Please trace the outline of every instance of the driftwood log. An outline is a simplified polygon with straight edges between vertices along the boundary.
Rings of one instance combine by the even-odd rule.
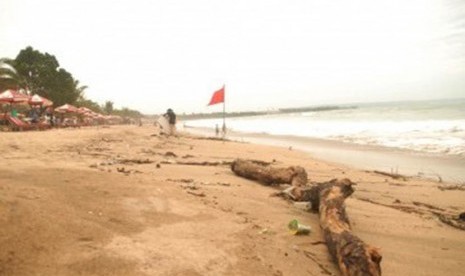
[[[291,184],[293,186],[298,187],[302,187],[306,185],[307,181],[307,174],[304,168],[297,166],[293,166],[286,168],[276,168],[269,166],[264,166],[262,162],[253,161],[253,160],[236,159],[231,165],[231,170],[236,174],[240,176],[248,179],[255,180],[265,185]]]
[[[250,179],[255,180],[267,185],[282,183],[289,183],[293,185],[290,195],[293,199],[310,201],[314,210],[319,212],[320,219],[320,223],[329,252],[339,267],[343,276],[377,276],[381,275],[381,269],[380,264],[382,257],[376,248],[366,244],[359,238],[352,233],[344,202],[347,197],[351,195],[354,191],[352,187],[353,183],[348,179],[339,180],[335,179],[328,182],[319,184],[314,186],[306,186],[307,180],[307,175],[304,169],[300,167],[278,168],[273,168],[269,166],[264,166],[250,161],[238,159],[232,163],[231,168],[233,172],[240,176]]]
[[[365,275],[376,276],[381,275],[381,269],[380,264],[382,257],[376,248],[366,244],[359,238],[352,233],[344,202],[347,197],[351,195],[354,191],[352,187],[353,183],[348,179],[339,180],[335,179],[329,182],[320,184],[312,188],[312,206],[318,206],[320,219],[320,227],[322,228],[328,249],[334,260],[338,265],[343,276],[360,276]]]

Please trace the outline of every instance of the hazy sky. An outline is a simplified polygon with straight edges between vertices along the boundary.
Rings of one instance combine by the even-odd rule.
[[[214,90],[226,84],[227,110],[234,111],[366,101],[378,101],[456,97],[465,97],[465,1],[461,0],[300,0],[261,0],[202,1],[104,0],[0,0],[0,57],[14,58],[20,50],[29,45],[40,51],[55,55],[62,66],[90,88],[85,92],[87,97],[100,103],[111,99],[117,107],[126,106],[147,113],[160,113],[170,107],[179,112],[206,112],[223,110],[221,105],[206,107]]]

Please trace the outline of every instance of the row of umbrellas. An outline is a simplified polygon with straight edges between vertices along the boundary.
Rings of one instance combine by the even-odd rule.
[[[40,95],[36,94],[32,96],[29,96],[25,94],[19,92],[15,90],[10,89],[0,93],[0,103],[10,103],[10,104],[27,102],[28,103],[32,105],[39,105],[47,107],[53,105],[52,101],[40,96]]]
[[[11,104],[20,103],[28,103],[31,105],[39,105],[45,107],[49,107],[53,105],[52,101],[41,96],[36,94],[32,96],[27,95],[19,92],[15,90],[6,90],[0,94],[0,103],[7,103]],[[119,119],[121,116],[105,116],[101,114],[95,112],[85,107],[78,108],[69,104],[65,104],[61,106],[54,109],[55,112],[62,113],[74,113],[83,115],[89,117],[103,119]]]

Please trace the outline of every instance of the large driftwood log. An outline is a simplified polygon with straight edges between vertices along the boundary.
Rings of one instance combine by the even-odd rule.
[[[234,173],[242,177],[260,182],[265,185],[290,184],[296,187],[302,187],[306,185],[307,181],[307,174],[304,168],[297,166],[293,166],[286,168],[276,168],[269,166],[265,166],[255,161],[241,159],[237,159],[231,164],[231,168]]]
[[[366,244],[359,238],[352,233],[349,220],[346,212],[344,203],[345,199],[353,193],[352,182],[348,179],[337,180],[335,179],[327,183],[323,183],[313,187],[309,194],[312,202],[312,206],[318,206],[319,210],[320,222],[329,251],[344,276],[376,276],[381,275],[381,271],[380,264],[382,257],[376,248]]]
[[[279,168],[275,168],[250,161],[238,159],[231,164],[232,171],[238,175],[246,178],[258,181],[266,185],[285,183],[289,183],[293,185],[286,193],[286,195],[297,201],[311,201],[312,207],[315,211],[319,211],[320,223],[329,252],[339,267],[343,276],[377,276],[381,275],[381,269],[380,264],[382,257],[376,248],[366,244],[359,238],[352,233],[344,202],[347,197],[351,195],[354,191],[352,187],[353,183],[348,179],[339,180],[335,179],[312,187],[306,186],[307,180],[306,170],[300,167]]]

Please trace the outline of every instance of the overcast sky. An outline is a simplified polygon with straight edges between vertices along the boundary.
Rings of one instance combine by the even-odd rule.
[[[214,90],[226,85],[226,108],[231,111],[262,110],[269,108],[357,102],[465,97],[465,1],[461,0],[300,0],[264,0],[198,1],[190,0],[174,1],[130,0],[0,0],[0,57],[14,58],[20,50],[30,45],[37,50],[55,55],[62,66],[90,88],[85,92],[87,97],[100,103],[111,99],[117,107],[126,106],[147,113],[160,113],[170,107],[179,112],[210,112],[223,110],[221,105],[206,107]]]

